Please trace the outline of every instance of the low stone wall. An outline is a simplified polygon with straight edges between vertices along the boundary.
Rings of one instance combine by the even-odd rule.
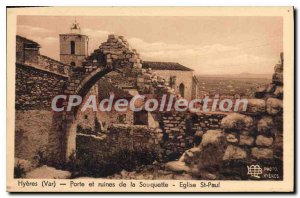
[[[280,64],[275,65],[275,71],[272,82],[268,85],[259,88],[255,94],[256,98],[248,100],[247,111],[238,113],[231,113],[222,119],[220,125],[220,129],[214,130],[210,129],[205,133],[202,134],[202,139],[200,145],[192,149],[186,151],[179,161],[191,169],[196,170],[193,173],[201,179],[238,179],[283,180],[283,122],[283,83],[282,75],[283,67],[283,58]]]
[[[157,151],[155,152],[159,153],[161,140],[163,135],[161,129],[148,128],[147,126],[137,125],[129,125],[117,124],[108,128],[108,132],[100,136],[81,134],[77,134],[76,143],[76,155],[78,156],[86,154],[93,155],[97,156],[98,155],[104,158],[119,152],[123,150],[138,150],[143,149]],[[104,159],[99,159],[100,161]]]
[[[221,112],[201,113],[177,112],[167,112],[162,114],[161,115],[160,126],[164,133],[162,146],[163,152],[163,156],[166,161],[178,159],[184,152],[186,150],[200,143],[202,135],[209,129],[220,129],[220,123],[222,119],[227,115]]]

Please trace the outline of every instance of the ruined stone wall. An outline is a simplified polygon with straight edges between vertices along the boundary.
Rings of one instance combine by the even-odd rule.
[[[76,121],[78,127],[82,128],[84,130],[91,131],[95,131],[95,119],[97,118],[98,121],[101,126],[101,130],[102,130],[106,131],[108,127],[109,127],[114,124],[124,124],[133,125],[133,113],[132,111],[120,112],[112,111],[108,112],[96,111],[98,112],[88,111],[88,110],[82,113],[78,113]]]
[[[51,109],[51,102],[53,97],[63,92],[67,77],[36,68],[35,67],[18,64],[16,66],[16,82],[15,89],[16,87],[15,104],[16,109],[15,116],[15,121],[16,125],[15,132],[15,156],[21,158],[31,160],[37,159],[41,155],[50,158],[54,157],[59,158],[61,147],[61,141],[63,136],[61,128],[62,122],[61,115],[54,113]]]
[[[133,112],[129,110],[128,110],[124,112],[117,112],[113,107],[111,111],[100,111],[99,108],[95,111],[94,112],[92,108],[88,108],[84,111],[80,110],[84,105],[89,97],[90,96],[96,96],[97,103],[97,107],[99,107],[100,102],[98,98],[99,89],[99,85],[95,84],[89,91],[88,93],[83,100],[83,101],[79,107],[79,111],[78,112],[76,116],[76,123],[80,130],[82,128],[81,132],[77,130],[77,132],[84,133],[85,130],[88,133],[95,133],[95,120],[96,118],[99,123],[102,131],[105,130],[110,126],[114,124],[126,124],[133,125],[134,121],[133,120]]]
[[[175,87],[175,93],[178,94],[180,93],[179,89],[179,85],[182,83],[184,86],[184,98],[188,100],[191,100],[192,98],[192,94],[193,76],[193,71],[185,71],[167,70],[153,70],[157,75],[162,77],[163,78],[167,81],[173,76],[176,76]]]
[[[29,66],[18,64],[16,64],[16,95],[15,104],[17,110],[42,109],[46,109],[50,110],[53,97],[63,92],[64,87],[68,78],[65,76],[63,76],[43,70]]]
[[[111,77],[112,84],[120,88],[132,88],[137,90],[141,94],[156,94],[158,97],[164,93],[175,94],[175,90],[173,90],[168,86],[168,82],[162,77],[158,75],[150,69],[142,69],[142,61],[139,54],[135,49],[132,49],[127,40],[122,36],[113,35],[109,35],[107,41],[103,43],[87,58],[83,64],[86,72],[91,73],[94,69],[99,67],[103,70],[111,69],[112,70],[120,73],[119,75],[115,75],[115,78]]]
[[[170,160],[178,159],[184,152],[186,150],[200,143],[202,135],[209,129],[220,129],[220,121],[227,115],[224,113],[213,112],[209,113],[200,113],[178,112],[166,112],[161,115],[160,126],[164,133],[163,144],[162,148],[164,149],[164,158]]]
[[[268,85],[258,88],[258,91],[255,93],[256,99],[249,99],[247,111],[238,113],[230,113],[225,117],[221,121],[220,129],[209,130],[202,134],[202,139],[200,145],[185,152],[181,159],[189,167],[198,169],[195,174],[202,179],[252,179],[279,180],[283,178],[283,86],[283,58],[281,62],[275,66],[275,71],[272,82]],[[260,169],[260,173],[256,175],[248,174],[248,167],[255,166]]]
[[[65,64],[63,64],[60,62],[46,56],[40,55],[38,57],[38,67],[45,70],[49,71],[53,73],[65,75],[67,75],[67,77],[70,73],[70,66]]]
[[[222,127],[226,134],[226,138],[229,145],[226,150],[224,155],[223,160],[242,159],[253,160],[262,166],[274,166],[278,169],[277,173],[279,178],[282,178],[283,130],[283,63],[284,65],[283,57],[282,53],[280,63],[276,64],[274,69],[274,73],[271,84],[259,88],[255,95],[257,99],[253,99],[249,100],[247,111],[242,114],[233,114],[229,115],[222,120]],[[238,134],[235,130],[239,130]]]
[[[98,136],[82,134],[77,134],[76,141],[76,153],[78,157],[82,156],[86,154],[94,156],[98,156],[97,162],[100,163],[108,159],[112,155],[125,150],[140,150],[145,149],[150,150],[160,151],[160,142],[162,138],[162,133],[160,129],[149,128],[146,126],[116,124],[109,127],[107,133]]]

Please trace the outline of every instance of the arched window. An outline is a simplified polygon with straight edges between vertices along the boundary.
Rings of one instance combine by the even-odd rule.
[[[182,82],[179,86],[179,92],[182,97],[184,97],[184,90],[185,88],[183,83]]]
[[[75,43],[76,42],[72,41],[70,43],[71,50],[71,54],[75,54]]]
[[[71,62],[70,64],[71,66],[75,66],[76,65],[75,62]]]

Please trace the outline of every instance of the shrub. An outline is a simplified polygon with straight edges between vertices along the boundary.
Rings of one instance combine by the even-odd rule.
[[[48,161],[47,155],[46,153],[46,149],[42,148],[39,148],[36,155],[34,157],[34,161],[36,162],[37,166],[39,166],[46,165]]]
[[[26,175],[24,167],[18,162],[14,168],[14,178],[24,178]]]
[[[131,150],[127,149],[112,153],[89,153],[85,152],[80,154],[80,155],[73,159],[72,166],[70,170],[73,174],[73,177],[83,176],[100,177],[105,177],[114,174],[123,170],[129,171],[133,171],[137,166],[150,164],[158,158],[157,154],[154,150],[150,150],[145,148],[137,148],[139,149]]]

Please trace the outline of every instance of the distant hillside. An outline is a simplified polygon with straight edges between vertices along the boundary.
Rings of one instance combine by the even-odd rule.
[[[219,74],[213,75],[197,75],[197,77],[205,77],[222,78],[253,78],[266,79],[270,79],[272,78],[272,74],[256,74],[248,73],[244,72],[246,73],[235,74],[229,75],[230,74],[226,75],[217,75]]]

